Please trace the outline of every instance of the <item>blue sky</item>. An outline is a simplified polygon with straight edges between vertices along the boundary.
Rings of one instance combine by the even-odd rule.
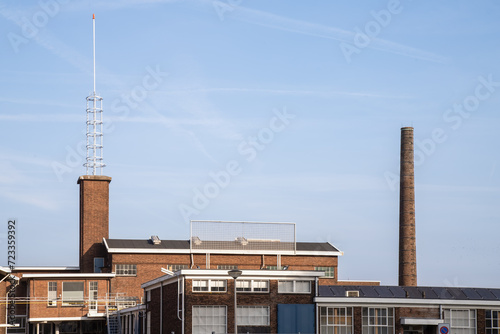
[[[340,261],[339,279],[379,280],[384,284],[397,284],[399,139],[401,126],[414,126],[416,145],[415,161],[418,282],[422,285],[499,287],[500,263],[500,159],[499,155],[500,55],[500,3],[493,1],[441,1],[437,3],[410,1],[319,1],[311,2],[230,0],[138,1],[9,0],[0,2],[0,167],[0,211],[3,222],[14,216],[19,222],[19,265],[78,265],[78,176],[84,175],[82,144],[85,139],[85,98],[92,91],[92,13],[96,13],[97,91],[103,98],[105,124],[104,174],[114,178],[110,185],[110,237],[115,238],[147,238],[154,234],[163,239],[189,239],[189,219],[296,222],[298,241],[329,241],[346,253]]]

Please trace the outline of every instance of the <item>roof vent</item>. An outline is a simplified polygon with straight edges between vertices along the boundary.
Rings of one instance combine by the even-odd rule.
[[[359,291],[355,290],[351,290],[353,291],[346,291],[346,297],[359,297]]]
[[[193,236],[192,239],[192,243],[193,241],[194,245],[198,245],[197,246],[202,244],[202,242],[200,238],[196,236]]]
[[[158,236],[154,235],[150,237],[150,239],[154,245],[159,245],[161,242],[160,238]]]
[[[236,243],[237,242],[244,246],[247,245],[248,245],[248,240],[246,238],[242,237],[237,237],[236,239]]]

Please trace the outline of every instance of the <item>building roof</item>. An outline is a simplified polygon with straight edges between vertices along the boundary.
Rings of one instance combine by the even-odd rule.
[[[150,239],[104,239],[104,243],[109,253],[187,253],[191,252],[189,240],[161,240],[161,243],[157,244],[153,244]],[[341,251],[331,244],[327,242],[296,242],[296,254],[325,255],[342,255]],[[210,249],[211,252],[224,252],[229,253],[248,252],[248,250],[243,249],[233,250],[235,249],[221,250]],[[263,251],[275,253],[280,253],[280,251],[266,249],[263,247],[257,251]],[[192,249],[193,252],[206,252],[207,250]],[[240,245],[240,249],[245,247]]]
[[[396,286],[319,286],[319,297],[342,298],[346,298],[347,291],[359,291],[359,297],[347,297],[350,299],[364,298],[375,299],[393,299],[416,300],[439,300],[484,301],[500,301],[500,289],[494,288],[480,288],[458,287],[418,287]]]
[[[245,270],[240,270],[241,274],[238,279],[292,279],[309,280],[311,281],[317,278],[326,276],[323,271],[303,270],[298,271],[290,270]],[[201,279],[215,278],[222,279],[233,279],[228,270],[216,269],[182,269],[173,273],[173,275],[167,274],[141,284],[142,289],[156,287],[160,282],[171,281],[175,281],[180,277],[184,277],[188,279],[194,279],[192,278]]]

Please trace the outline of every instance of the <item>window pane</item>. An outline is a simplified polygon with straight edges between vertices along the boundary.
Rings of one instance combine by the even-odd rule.
[[[306,292],[311,292],[311,285],[309,281],[296,281],[295,288],[295,292],[301,293]]]
[[[62,294],[63,304],[70,305],[82,304],[84,300],[84,282],[62,282]]]
[[[293,292],[293,281],[279,281],[278,284],[278,292],[281,293],[289,293]]]
[[[226,310],[225,306],[193,306],[193,310],[192,329],[193,334],[212,333],[212,332],[219,333],[226,333]]]

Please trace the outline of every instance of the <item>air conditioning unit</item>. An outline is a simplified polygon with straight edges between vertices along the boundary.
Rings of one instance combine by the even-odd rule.
[[[48,300],[48,306],[57,306],[57,300]]]
[[[346,297],[359,297],[359,291],[355,290],[351,290],[353,291],[346,291]]]

